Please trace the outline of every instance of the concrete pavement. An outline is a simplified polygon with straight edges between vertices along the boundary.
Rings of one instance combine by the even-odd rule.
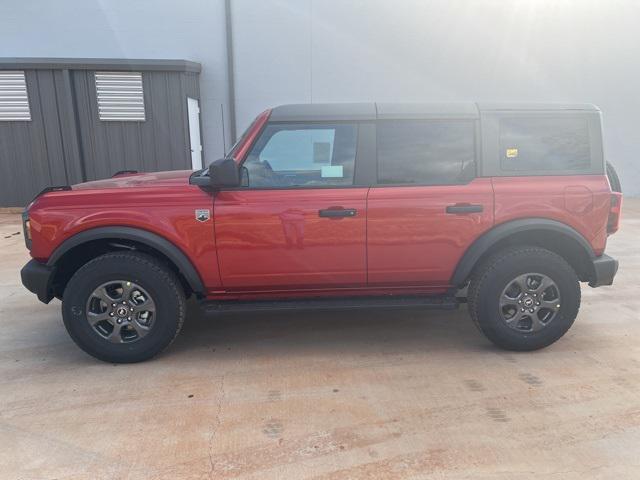
[[[455,312],[419,311],[237,315],[202,318],[194,308],[174,346],[153,361],[132,365],[107,365],[86,355],[73,344],[63,327],[58,300],[44,306],[20,285],[19,270],[27,260],[18,215],[0,215],[0,479],[175,479],[179,478],[318,479],[634,479],[640,478],[640,253],[640,201],[625,199],[621,231],[610,239],[608,253],[620,259],[621,269],[613,287],[593,289],[583,285],[583,305],[577,321],[566,336],[548,349],[531,353],[511,353],[496,349],[473,327],[464,306]]]

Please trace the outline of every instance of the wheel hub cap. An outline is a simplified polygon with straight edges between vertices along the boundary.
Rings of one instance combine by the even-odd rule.
[[[128,343],[138,341],[149,333],[154,324],[156,309],[155,302],[146,290],[136,283],[124,280],[118,280],[105,283],[96,288],[89,297],[86,307],[86,316],[87,320],[95,332],[103,338],[113,343]]]
[[[545,328],[557,315],[561,306],[559,289],[554,281],[546,275],[537,273],[527,273],[518,276],[507,283],[500,297],[500,312],[503,320],[510,328],[522,332],[534,332]]]

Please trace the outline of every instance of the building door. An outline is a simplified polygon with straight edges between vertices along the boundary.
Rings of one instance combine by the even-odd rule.
[[[362,286],[366,285],[366,199],[368,188],[354,186],[354,169],[358,126],[354,124],[296,124],[274,123],[266,126],[243,164],[243,187],[217,192],[214,202],[214,216],[219,265],[223,286],[228,290],[294,290],[325,289]]]
[[[202,148],[200,128],[200,114],[199,101],[196,99],[188,97],[187,99],[188,105],[188,118],[189,128],[192,170],[198,170],[203,168],[202,159]]]

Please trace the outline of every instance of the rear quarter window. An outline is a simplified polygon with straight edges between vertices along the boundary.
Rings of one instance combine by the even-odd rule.
[[[535,118],[502,118],[499,122],[500,169],[505,172],[568,171],[580,171],[589,169],[591,164],[591,157],[589,131],[589,126],[586,119],[576,118],[553,118],[537,117]]]

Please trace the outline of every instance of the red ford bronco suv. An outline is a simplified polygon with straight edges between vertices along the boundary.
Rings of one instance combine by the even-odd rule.
[[[73,340],[89,354],[109,362],[135,362],[150,358],[172,343],[184,322],[186,297],[200,299],[206,311],[377,307],[456,308],[465,294],[472,319],[483,333],[498,346],[516,351],[543,348],[560,338],[574,322],[581,302],[580,281],[593,287],[612,284],[618,262],[604,254],[607,237],[618,229],[622,200],[618,179],[603,158],[600,110],[590,105],[501,105],[473,104],[324,104],[279,106],[258,116],[229,154],[204,170],[151,173],[121,172],[110,179],[45,189],[27,208],[23,217],[25,237],[33,259],[22,270],[22,283],[46,304],[54,297],[61,299],[64,323]]]

